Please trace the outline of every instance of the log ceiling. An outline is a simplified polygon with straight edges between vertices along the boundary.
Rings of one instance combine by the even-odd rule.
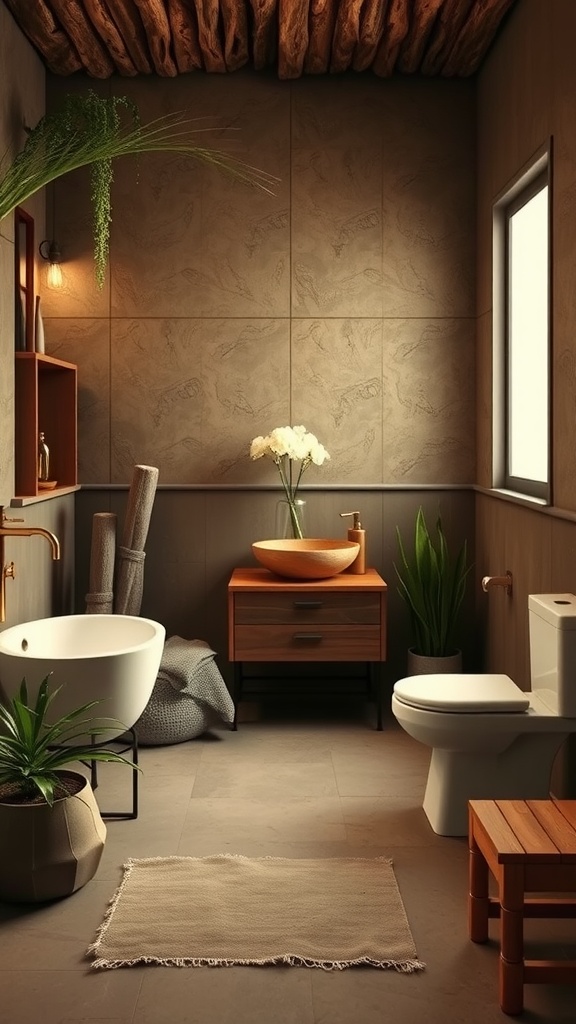
[[[94,78],[105,79],[115,73],[125,77],[153,73],[167,78],[198,70],[221,73],[232,72],[246,65],[258,70],[272,67],[282,80],[307,75],[369,70],[383,78],[394,73],[468,77],[477,71],[507,13],[520,0],[3,0],[52,73],[65,76],[81,70]]]

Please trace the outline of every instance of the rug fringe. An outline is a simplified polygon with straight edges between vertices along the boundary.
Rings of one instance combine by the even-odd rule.
[[[97,953],[99,944],[110,924],[114,912],[129,878],[136,860],[131,858],[123,864],[123,876],[120,884],[111,898],[108,903],[104,918],[96,933],[95,939],[86,950],[86,956]]]
[[[93,961],[91,969],[114,969],[142,964],[155,964],[161,966],[192,967],[220,967],[282,965],[301,967],[318,968],[328,971],[341,970],[356,966],[368,966],[383,969],[393,969],[401,973],[412,973],[426,968],[426,964],[418,959],[412,959],[403,961],[387,960],[377,960],[367,957],[363,957],[352,960],[338,961],[331,961],[311,959],[289,954],[277,957],[258,959],[219,959],[204,957],[179,958],[175,957],[164,958],[144,956],[125,960],[109,960],[101,957]],[[88,952],[94,950],[95,942]]]

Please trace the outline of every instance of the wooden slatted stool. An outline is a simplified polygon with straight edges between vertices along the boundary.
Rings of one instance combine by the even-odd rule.
[[[563,896],[540,898],[526,898],[527,893],[557,893],[576,892],[576,800],[474,800],[469,802],[469,935],[473,942],[485,942],[488,938],[488,922],[490,917],[500,917],[500,953],[499,980],[501,1009],[512,1016],[523,1010],[523,986],[527,983],[576,983],[576,960],[525,960],[524,955],[523,921],[525,917],[576,917],[576,899]],[[497,883],[498,897],[489,897],[489,871]]]

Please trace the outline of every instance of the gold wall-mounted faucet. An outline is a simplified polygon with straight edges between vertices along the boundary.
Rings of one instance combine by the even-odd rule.
[[[4,622],[6,618],[6,578],[15,578],[15,571],[14,562],[5,565],[5,537],[21,537],[42,536],[47,539],[51,547],[53,560],[59,560],[61,556],[59,540],[54,534],[44,528],[12,525],[24,521],[17,519],[12,519],[5,516],[3,508],[0,508],[0,622]]]

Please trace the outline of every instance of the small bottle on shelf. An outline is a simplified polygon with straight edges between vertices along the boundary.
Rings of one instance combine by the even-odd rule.
[[[45,441],[44,431],[39,433],[38,454],[38,481],[43,482],[49,480],[49,460],[50,456],[49,449]]]

